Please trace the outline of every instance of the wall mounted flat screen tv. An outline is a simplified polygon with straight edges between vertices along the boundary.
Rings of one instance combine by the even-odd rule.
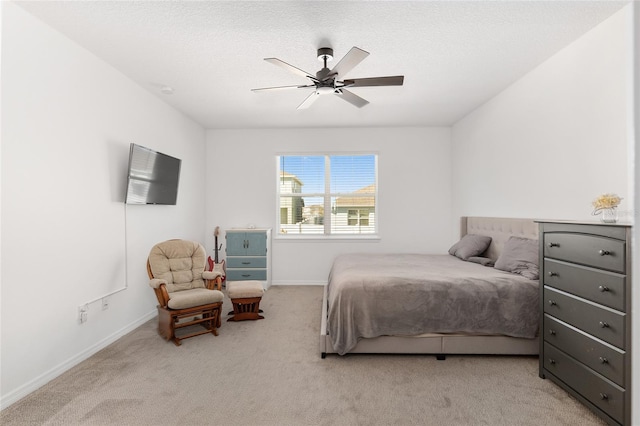
[[[131,143],[130,148],[127,185],[125,204],[143,204],[176,205],[181,165],[181,160],[136,144]]]

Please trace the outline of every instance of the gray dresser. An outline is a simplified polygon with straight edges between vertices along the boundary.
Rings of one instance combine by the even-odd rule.
[[[237,228],[226,231],[226,277],[227,281],[236,281],[257,280],[263,282],[263,286],[266,290],[271,284],[270,280],[271,258],[270,248],[271,234],[270,229],[241,229]]]
[[[569,222],[540,222],[540,289],[541,329],[539,376],[553,381],[591,409],[609,424],[630,424],[631,360],[631,229],[628,225]]]

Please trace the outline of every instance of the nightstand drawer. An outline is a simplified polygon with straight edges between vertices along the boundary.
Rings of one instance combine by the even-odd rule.
[[[625,315],[616,311],[595,304],[549,288],[545,286],[544,291],[544,312],[549,314],[569,324],[619,348],[625,348]]]
[[[576,295],[595,302],[621,311],[625,311],[625,294],[626,276],[614,273],[549,259],[544,259],[544,284]]]
[[[602,377],[585,366],[551,345],[545,342],[544,345],[544,366],[546,370],[553,374],[610,416],[619,423],[624,423],[624,406],[625,391],[613,383]]]
[[[620,240],[600,236],[574,233],[553,232],[544,234],[544,257],[548,257],[567,261],[623,273],[625,272],[625,242]]]
[[[227,268],[266,268],[267,264],[267,260],[266,257],[232,257],[228,256],[226,260],[227,264]]]
[[[227,268],[227,272],[226,279],[228,281],[256,280],[262,281],[266,280],[267,273],[266,269],[235,269]]]
[[[544,320],[544,340],[550,343],[614,382],[620,386],[624,386],[624,352],[613,348],[566,324],[552,317],[545,315]]]

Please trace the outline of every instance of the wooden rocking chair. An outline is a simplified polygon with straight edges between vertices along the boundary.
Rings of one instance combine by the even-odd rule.
[[[205,271],[205,250],[199,243],[185,240],[170,240],[154,245],[147,261],[147,270],[150,280],[149,285],[154,289],[158,302],[158,332],[164,339],[173,341],[177,346],[181,345],[181,340],[208,333],[218,336],[217,328],[221,326],[221,309],[224,296],[222,292],[213,288],[221,286],[221,274],[216,271]],[[203,326],[205,330],[199,330],[176,336],[176,330],[198,324]]]

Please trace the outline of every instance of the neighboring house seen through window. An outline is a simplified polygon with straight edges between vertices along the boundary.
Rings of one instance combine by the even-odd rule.
[[[346,236],[350,235],[377,234],[376,208],[377,192],[377,154],[359,154],[357,155],[286,155],[278,156],[278,203],[280,235],[331,235]]]

